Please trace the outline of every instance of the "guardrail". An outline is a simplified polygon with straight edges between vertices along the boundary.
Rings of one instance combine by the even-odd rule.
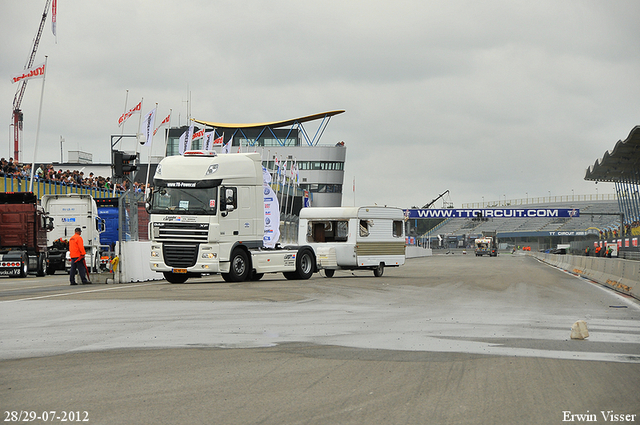
[[[562,255],[532,252],[531,255],[546,263],[560,268],[573,274],[581,276],[640,300],[640,262],[626,259],[593,257],[570,255]]]

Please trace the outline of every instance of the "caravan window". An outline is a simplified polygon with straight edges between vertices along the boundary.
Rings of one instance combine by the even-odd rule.
[[[319,243],[326,242],[346,242],[348,237],[348,221],[344,220],[336,221],[328,221],[325,220],[321,221],[309,221],[307,229],[307,241]]]
[[[403,222],[401,221],[393,221],[393,237],[399,238],[403,237]]]
[[[361,237],[365,237],[369,236],[369,222],[366,220],[360,220],[359,225],[359,234]]]

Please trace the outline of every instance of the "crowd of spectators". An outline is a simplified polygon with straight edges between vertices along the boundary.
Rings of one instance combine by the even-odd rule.
[[[86,177],[83,171],[55,169],[52,164],[38,164],[35,169],[34,176],[35,181],[41,181],[66,185],[75,185],[87,188],[105,189],[110,191],[114,189],[113,183],[110,177],[97,176],[90,172]],[[8,161],[4,158],[0,158],[0,177],[10,177],[22,179],[28,179],[31,175],[31,164],[23,164],[15,163],[11,157]],[[115,191],[126,191],[128,186],[128,181],[126,180],[121,184],[116,182]],[[139,192],[144,191],[144,183],[134,182],[134,191]]]

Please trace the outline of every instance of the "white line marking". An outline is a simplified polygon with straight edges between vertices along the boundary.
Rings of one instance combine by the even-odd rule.
[[[22,298],[11,300],[0,301],[0,303],[4,303],[20,301],[34,300],[41,299],[57,297],[80,294],[98,292],[105,291],[117,289],[122,289],[154,285],[160,284],[165,282],[150,282],[152,283],[147,283],[136,285],[116,286],[108,288],[100,289],[89,290],[76,292],[72,292],[59,294],[54,294],[36,297]],[[120,283],[116,285],[121,285]]]

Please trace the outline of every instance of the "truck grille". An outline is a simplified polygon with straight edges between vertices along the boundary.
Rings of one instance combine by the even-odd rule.
[[[173,241],[178,242],[187,240],[191,242],[202,242],[206,243],[208,240],[208,235],[209,223],[169,223],[155,222],[153,225],[154,239],[158,241]]]
[[[178,268],[185,268],[193,266],[196,264],[199,244],[173,244],[165,243],[163,246],[163,251],[164,261],[167,266]]]

